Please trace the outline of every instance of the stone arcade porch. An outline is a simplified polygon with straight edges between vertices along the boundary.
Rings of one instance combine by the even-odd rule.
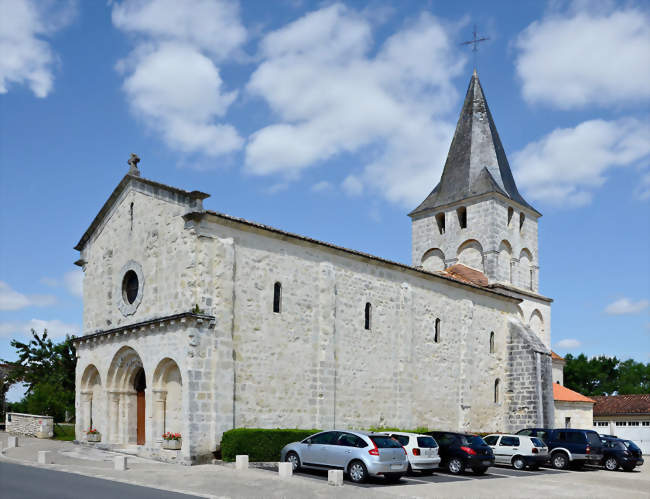
[[[210,458],[217,443],[211,433],[210,418],[201,411],[197,401],[213,400],[209,386],[195,381],[202,378],[203,369],[211,354],[210,349],[196,349],[200,342],[200,337],[214,328],[214,318],[200,314],[184,313],[100,332],[75,339],[78,355],[76,409],[77,416],[76,440],[105,449],[121,451],[162,460],[191,464]],[[164,432],[180,433],[182,438],[181,450],[164,450],[162,436]],[[101,435],[101,442],[89,444],[86,432],[89,428],[97,429]],[[204,406],[206,414],[214,408]]]

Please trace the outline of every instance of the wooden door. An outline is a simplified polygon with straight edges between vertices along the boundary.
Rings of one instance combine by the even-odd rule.
[[[145,445],[145,390],[137,391],[137,445]]]

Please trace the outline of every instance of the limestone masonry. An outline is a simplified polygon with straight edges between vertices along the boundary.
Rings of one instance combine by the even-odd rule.
[[[77,440],[86,441],[86,431],[92,427],[101,433],[100,447],[131,447],[136,453],[189,464],[211,458],[224,431],[236,427],[297,428],[366,428],[377,426],[483,431],[514,431],[526,425],[552,425],[554,420],[550,349],[550,299],[538,294],[537,212],[518,194],[476,75],[472,77],[441,184],[411,215],[413,220],[412,267],[203,209],[204,192],[181,190],[140,177],[135,155],[129,170],[77,245],[84,274],[84,332],[76,341],[78,355],[76,408]],[[180,451],[162,449],[162,433],[182,433]]]

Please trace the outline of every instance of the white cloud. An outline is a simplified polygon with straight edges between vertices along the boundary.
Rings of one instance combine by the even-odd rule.
[[[26,295],[14,290],[6,283],[0,280],[0,310],[16,310],[32,306],[47,306],[52,305],[56,302],[56,298],[51,295]]]
[[[331,183],[327,181],[321,181],[314,184],[310,189],[314,192],[321,192],[329,190],[331,190],[333,187]]]
[[[379,47],[373,42],[371,21],[359,13],[340,4],[335,4],[310,13],[265,37],[261,43],[262,62],[252,75],[247,86],[249,92],[264,99],[278,118],[278,122],[262,128],[250,137],[246,150],[246,170],[257,175],[281,174],[289,180],[298,177],[301,171],[341,154],[363,152],[368,159],[354,178],[391,201],[413,206],[422,200],[439,177],[453,131],[453,122],[448,120],[450,110],[456,111],[457,93],[451,80],[462,71],[465,60],[450,36],[447,28],[431,15],[424,14],[392,35]]]
[[[348,195],[353,196],[358,196],[362,194],[363,190],[363,185],[359,178],[353,175],[349,175],[349,176],[345,178],[341,185],[343,189]]]
[[[79,325],[65,323],[57,319],[53,320],[32,319],[28,321],[10,322],[0,322],[0,337],[30,336],[32,328],[38,333],[42,333],[44,329],[47,329],[49,337],[56,338],[60,338],[68,334],[80,335]]]
[[[40,279],[40,282],[45,285],[49,287],[56,287],[60,284],[58,280],[47,276]]]
[[[625,297],[622,298],[611,303],[605,308],[605,313],[612,315],[627,315],[638,314],[647,308],[650,304],[649,300],[640,300],[635,302]]]
[[[647,123],[632,118],[613,121],[595,120],[586,121],[573,128],[557,129],[535,142],[530,143],[521,150],[512,155],[517,181],[530,200],[542,200],[557,204],[579,205],[588,203],[591,199],[591,192],[605,183],[607,171],[613,168],[633,165],[646,160],[650,154],[650,130]]]
[[[533,22],[519,36],[515,44],[517,50],[516,71],[522,83],[523,96],[529,103],[544,102],[560,109],[580,108],[590,104],[611,105],[626,103],[637,105],[650,97],[650,65],[648,61],[648,48],[650,44],[650,16],[648,11],[633,7],[607,6],[603,9],[591,2],[573,4],[569,12],[553,12],[540,21]]]
[[[641,200],[646,200],[650,199],[650,172],[643,173],[635,191],[637,196]]]
[[[58,58],[45,38],[68,25],[73,19],[75,12],[75,1],[49,2],[26,0],[0,0],[0,80],[0,94],[8,93],[11,84],[27,85],[37,97],[44,98],[52,91],[54,77],[53,72],[58,62]]]
[[[65,274],[63,278],[63,281],[67,290],[73,295],[79,297],[83,297],[83,271],[79,269],[80,270],[73,270]]]
[[[237,96],[237,91],[226,91],[216,63],[231,57],[246,39],[246,31],[240,21],[238,3],[224,0],[195,0],[184,2],[168,0],[128,0],[113,6],[113,23],[117,28],[134,36],[136,46],[129,56],[118,63],[118,70],[125,74],[123,89],[132,112],[150,128],[160,134],[169,148],[185,153],[199,153],[211,156],[223,155],[240,149],[244,141],[232,125],[220,122]]]
[[[573,349],[577,348],[581,346],[581,342],[579,340],[575,339],[563,339],[556,343],[555,346],[560,349]]]

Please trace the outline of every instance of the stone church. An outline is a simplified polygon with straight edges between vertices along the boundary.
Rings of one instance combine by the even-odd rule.
[[[188,464],[205,461],[217,447],[224,431],[237,427],[290,428],[367,428],[376,426],[481,431],[513,431],[527,425],[552,425],[554,420],[550,339],[550,299],[539,294],[538,220],[541,215],[519,194],[476,72],[471,79],[440,183],[410,215],[412,222],[412,262],[409,266],[203,208],[207,193],[188,191],[142,178],[133,154],[129,169],[76,245],[84,275],[83,335],[77,338],[76,439],[86,441],[86,430],[91,426],[101,433],[101,446]],[[161,449],[161,435],[167,431],[183,434],[180,451]]]

